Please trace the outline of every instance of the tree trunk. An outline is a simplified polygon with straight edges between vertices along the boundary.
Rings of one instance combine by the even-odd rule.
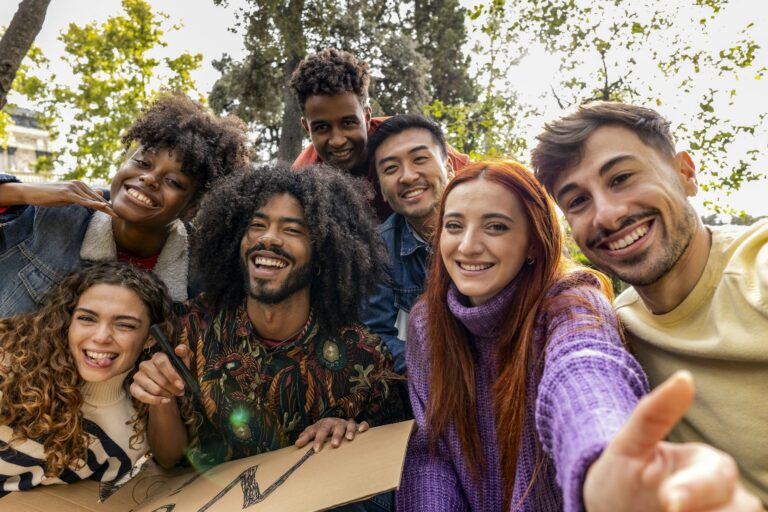
[[[304,0],[290,0],[277,23],[285,50],[285,61],[283,65],[283,91],[284,107],[278,151],[278,159],[291,163],[295,159],[301,150],[303,135],[303,130],[300,124],[301,111],[289,84],[292,73],[306,54],[306,38],[302,24],[302,13],[304,9]]]
[[[303,129],[300,124],[301,112],[293,92],[288,83],[292,73],[298,64],[298,60],[290,60],[284,64],[284,90],[283,94],[284,102],[284,109],[282,119],[281,131],[278,149],[278,158],[283,161],[290,163],[297,157],[302,148],[303,134]]]
[[[14,79],[23,59],[29,50],[35,38],[41,29],[50,0],[22,0],[7,30],[0,41],[0,110],[6,105],[7,97]]]

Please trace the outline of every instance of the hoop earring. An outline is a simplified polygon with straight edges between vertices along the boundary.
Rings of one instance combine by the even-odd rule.
[[[531,257],[527,257],[525,261],[528,266],[533,265],[535,262],[535,258]]]

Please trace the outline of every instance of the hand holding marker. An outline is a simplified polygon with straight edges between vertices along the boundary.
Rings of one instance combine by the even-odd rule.
[[[195,399],[201,404],[203,403],[201,390],[197,381],[182,360],[176,354],[174,348],[158,324],[154,324],[149,328],[152,335],[169,358],[172,364],[184,383],[185,387],[185,393]]]

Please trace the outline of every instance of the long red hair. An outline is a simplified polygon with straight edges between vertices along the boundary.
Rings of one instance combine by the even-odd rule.
[[[446,299],[451,279],[445,267],[440,249],[440,239],[446,199],[454,189],[467,182],[482,179],[502,186],[517,197],[527,217],[533,264],[525,264],[516,278],[518,282],[513,301],[497,342],[497,376],[493,387],[494,407],[503,481],[507,504],[511,498],[526,408],[527,376],[538,364],[533,335],[537,314],[544,301],[547,290],[568,271],[569,262],[563,255],[563,236],[553,203],[543,188],[528,169],[514,161],[478,162],[465,168],[447,185],[441,201],[425,299],[427,307],[431,369],[430,394],[427,412],[431,435],[430,442],[432,450],[436,450],[439,437],[443,435],[450,424],[454,425],[460,440],[465,461],[478,483],[480,471],[484,464],[480,437],[476,427],[475,369],[465,329],[449,310]],[[539,460],[534,475],[540,466]]]

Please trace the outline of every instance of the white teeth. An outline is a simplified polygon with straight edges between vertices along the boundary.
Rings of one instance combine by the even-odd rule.
[[[471,271],[477,271],[484,270],[489,268],[494,265],[489,263],[485,264],[475,264],[459,263],[459,266],[463,269]]]
[[[409,198],[419,194],[426,190],[426,188],[415,188],[417,189],[412,189],[408,191],[404,194],[403,195],[404,198]]]
[[[633,231],[621,239],[607,244],[609,249],[613,251],[621,249],[626,247],[630,245],[640,238],[646,235],[649,229],[648,224],[644,224]]]
[[[288,265],[284,261],[272,258],[262,257],[257,257],[253,260],[255,265],[267,266],[279,268],[283,268]]]
[[[86,355],[90,358],[95,360],[110,359],[117,357],[117,354],[109,352],[100,352],[85,350]]]
[[[152,207],[156,206],[154,202],[149,198],[135,189],[128,189],[127,193],[136,199]]]

